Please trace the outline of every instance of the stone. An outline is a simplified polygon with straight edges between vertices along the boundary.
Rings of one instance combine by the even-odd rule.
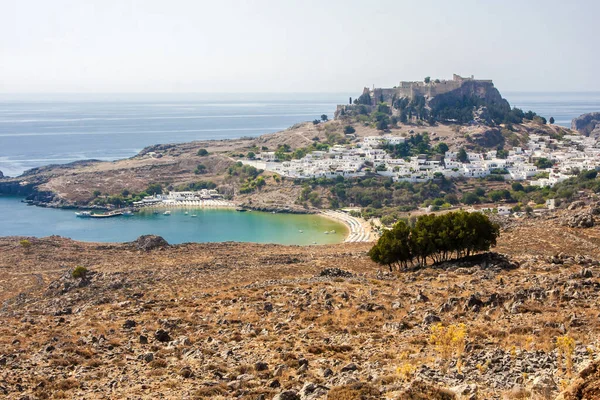
[[[268,370],[268,364],[265,362],[259,362],[255,363],[254,367],[256,371],[264,371]]]
[[[168,242],[160,236],[154,235],[142,235],[132,243],[136,246],[137,249],[145,251],[150,251],[154,249],[160,248],[164,248],[169,246]]]
[[[384,310],[386,308],[382,305],[381,305],[373,303],[364,303],[358,306],[359,310],[370,312],[372,312],[380,310]]]
[[[170,333],[165,330],[161,329],[159,329],[155,332],[154,336],[157,341],[162,342],[169,342],[171,339],[170,335],[168,334]]]
[[[275,379],[270,382],[269,382],[268,386],[271,388],[277,388],[281,387],[279,380]]]
[[[125,329],[129,329],[133,328],[138,324],[133,320],[126,320],[123,324],[123,328]]]
[[[306,382],[303,386],[301,390],[299,391],[299,395],[301,400],[314,400],[318,399],[323,398],[327,395],[328,389],[324,386],[320,385],[316,385],[310,382]]]
[[[188,366],[183,366],[179,371],[179,375],[183,377],[184,378],[189,378],[193,377],[193,373],[192,369]]]
[[[323,377],[327,378],[328,377],[332,376],[334,374],[332,370],[329,368],[327,368],[323,370]]]
[[[358,370],[358,368],[356,364],[354,363],[350,363],[346,365],[339,371],[344,372],[350,372]]]
[[[140,335],[139,338],[139,343],[142,344],[148,344],[148,337],[144,335]]]
[[[351,272],[345,271],[339,268],[325,268],[327,269],[323,269],[320,273],[319,276],[324,277],[338,277],[349,278],[354,276]]]
[[[436,315],[432,313],[427,313],[424,318],[423,321],[424,324],[429,325],[434,323],[441,322],[441,318]]]
[[[471,400],[476,400],[477,398],[478,386],[475,384],[465,384],[453,387],[449,389],[459,396],[460,399]]]
[[[269,302],[266,302],[263,307],[264,311],[268,312],[272,312],[273,310],[273,304]]]
[[[148,363],[154,360],[154,353],[153,353],[149,352],[151,353],[147,353],[140,356],[141,359]]]
[[[543,373],[543,374],[536,376],[533,380],[531,387],[531,391],[535,394],[543,397],[544,398],[550,398],[558,389],[558,387],[552,376],[548,373]]]
[[[287,390],[277,394],[274,398],[273,396],[273,400],[301,400],[299,395],[298,394],[295,390]]]

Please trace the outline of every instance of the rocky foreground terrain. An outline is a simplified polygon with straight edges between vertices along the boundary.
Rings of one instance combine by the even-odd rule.
[[[171,245],[152,237],[125,244],[82,243],[58,237],[29,238],[30,246],[20,245],[21,237],[0,238],[0,397],[10,399],[52,399],[56,398],[117,399],[441,399],[600,399],[600,366],[594,362],[600,354],[600,227],[572,228],[568,223],[574,214],[595,210],[583,207],[560,215],[503,221],[503,231],[494,253],[416,271],[388,272],[367,258],[368,244],[346,244],[308,247],[228,243]],[[448,327],[454,329],[449,341],[438,340]],[[86,267],[87,273],[73,278],[77,266]]]

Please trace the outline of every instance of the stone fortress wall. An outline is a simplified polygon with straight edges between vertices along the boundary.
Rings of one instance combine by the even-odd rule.
[[[369,93],[372,100],[372,105],[376,105],[383,97],[383,101],[392,103],[392,99],[406,97],[411,99],[418,95],[423,96],[430,99],[436,96],[456,90],[462,87],[465,82],[473,82],[479,84],[484,84],[493,86],[492,80],[475,80],[473,76],[465,78],[458,75],[454,74],[452,80],[443,80],[436,82],[432,80],[428,83],[421,81],[401,81],[397,87],[391,88],[372,88],[374,89],[365,88],[362,93]]]

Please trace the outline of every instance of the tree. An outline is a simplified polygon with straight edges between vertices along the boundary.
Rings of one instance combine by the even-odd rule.
[[[199,164],[195,170],[194,173],[197,174],[202,174],[206,173],[207,168],[206,167],[204,164]]]
[[[431,80],[432,79],[428,76],[424,78],[424,82],[427,84],[429,84]]]
[[[388,124],[386,119],[381,119],[381,120],[377,122],[376,127],[379,130],[383,130],[381,131],[388,129]]]
[[[255,159],[256,155],[254,152],[251,151],[247,153],[247,158],[253,160],[251,159]]]
[[[534,164],[534,165],[540,169],[552,168],[554,164],[551,160],[542,157],[542,158],[537,159]]]
[[[461,148],[458,153],[457,156],[458,161],[465,163],[469,161],[468,155],[465,149],[463,148]]]
[[[199,149],[197,153],[197,156],[202,156],[200,157],[207,156],[209,154],[207,150],[203,148],[201,149]]]
[[[328,116],[326,114],[322,114],[321,116],[321,120],[325,122],[328,121]]]
[[[146,192],[147,193],[152,195],[161,194],[163,193],[162,186],[162,185],[158,183],[154,183],[152,184],[151,184],[147,187]]]
[[[124,189],[121,193],[122,196],[124,197],[128,197],[130,195],[130,191],[126,189]]]
[[[349,97],[349,104],[352,105],[352,97]]]
[[[555,122],[555,121],[554,117],[550,117],[549,119],[549,123],[552,124],[556,123]]]
[[[97,190],[93,191],[93,196],[96,198],[100,196],[101,195],[101,191]]]
[[[468,193],[463,194],[462,201],[464,204],[471,205],[475,204],[480,203],[480,198],[476,194],[471,192],[466,192]]]
[[[453,258],[458,258],[487,250],[496,245],[496,240],[499,234],[499,227],[491,222],[483,213],[469,213],[462,211],[457,211],[437,216],[433,214],[421,216],[417,219],[413,227],[409,227],[404,221],[400,221],[390,230],[385,231],[378,241],[368,254],[373,261],[387,266],[392,270],[393,266],[406,267],[410,264],[426,265],[427,259],[431,259],[435,263],[446,261]]]
[[[344,127],[344,134],[348,135],[356,132],[354,127],[348,125]]]
[[[523,191],[525,190],[522,184],[518,182],[513,182],[511,186],[513,191]]]
[[[440,142],[436,147],[435,149],[438,153],[443,154],[445,154],[449,149],[448,145],[446,143],[442,142]]]
[[[314,121],[313,119],[313,124],[316,125],[318,125],[321,121],[319,119],[315,119]]]

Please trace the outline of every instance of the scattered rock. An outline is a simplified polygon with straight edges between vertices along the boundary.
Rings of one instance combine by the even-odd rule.
[[[338,277],[349,278],[355,276],[350,272],[346,271],[339,268],[326,268],[321,271],[319,276],[326,277]]]
[[[268,364],[265,362],[259,362],[255,363],[254,367],[256,371],[264,371],[268,370]]]
[[[274,400],[301,400],[299,395],[298,394],[295,390],[286,390],[276,395],[273,399]]]
[[[380,310],[384,310],[386,308],[382,305],[371,303],[364,303],[360,305],[359,304],[358,309],[363,311],[372,312]]]
[[[126,320],[123,324],[123,328],[125,329],[129,329],[133,328],[138,324],[133,320]]]
[[[171,338],[168,332],[162,329],[158,329],[155,333],[154,336],[157,341],[162,342],[167,342],[171,341]]]
[[[133,243],[137,249],[145,251],[150,251],[154,249],[160,248],[164,248],[169,246],[168,242],[160,236],[154,235],[143,235],[136,239]]]
[[[358,370],[358,368],[356,364],[354,363],[350,363],[341,368],[340,372],[349,372]]]
[[[531,392],[535,395],[541,396],[543,398],[550,398],[557,391],[558,387],[556,383],[551,375],[547,373],[535,377],[532,383],[531,388]]]
[[[299,393],[300,399],[303,400],[313,400],[322,398],[326,396],[328,392],[328,388],[324,386],[320,385],[316,385],[310,382],[306,382],[303,386]]]
[[[424,318],[423,321],[423,322],[425,325],[429,325],[434,323],[441,322],[441,318],[436,315],[432,313],[427,313]]]

